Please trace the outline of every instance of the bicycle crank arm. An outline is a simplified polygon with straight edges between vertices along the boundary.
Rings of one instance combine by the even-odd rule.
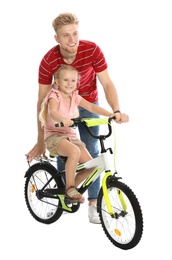
[[[49,198],[58,199],[58,194],[60,193],[64,194],[66,192],[64,191],[66,190],[62,189],[51,188],[53,189],[48,188],[50,189],[40,190],[36,190],[36,195],[38,199],[41,199],[47,197],[45,198]]]

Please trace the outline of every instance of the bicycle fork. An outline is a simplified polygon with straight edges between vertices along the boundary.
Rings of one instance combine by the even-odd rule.
[[[103,194],[106,204],[108,213],[113,217],[116,218],[116,215],[112,207],[108,192],[107,185],[107,180],[109,177],[113,178],[113,177],[110,171],[107,171],[104,177],[103,176],[102,184]],[[125,213],[127,209],[127,206],[122,193],[119,189],[117,193],[117,194],[119,198],[120,203],[121,201],[121,203],[123,209]]]

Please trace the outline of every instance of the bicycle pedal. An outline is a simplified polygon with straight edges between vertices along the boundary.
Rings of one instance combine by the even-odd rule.
[[[64,201],[66,204],[76,204],[80,202],[77,200],[66,197],[65,196]]]

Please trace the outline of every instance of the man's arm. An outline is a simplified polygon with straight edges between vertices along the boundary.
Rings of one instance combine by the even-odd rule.
[[[40,126],[42,125],[41,124],[39,118],[39,114],[41,109],[41,105],[48,92],[49,92],[52,86],[51,85],[47,85],[39,84],[38,96],[37,107],[37,120],[38,136],[38,140],[37,138],[38,143],[42,143],[44,139],[44,128]]]
[[[116,88],[109,75],[108,70],[108,69],[105,70],[99,73],[97,73],[97,76],[100,82],[103,87],[105,93],[106,99],[108,103],[112,109],[113,112],[118,111],[120,111],[120,107],[119,103],[118,96]],[[117,123],[128,122],[129,120],[129,119],[128,115],[124,114],[125,113],[120,113],[121,117],[120,116],[120,120],[116,121]]]
[[[45,128],[41,127],[41,124],[39,120],[39,114],[41,109],[41,105],[44,99],[51,88],[51,85],[47,85],[39,84],[38,96],[37,107],[37,129],[38,131],[37,142],[34,146],[27,154],[28,161],[30,162],[36,157],[38,160],[42,154],[45,158],[46,156],[45,154],[46,150],[44,140],[44,129]]]

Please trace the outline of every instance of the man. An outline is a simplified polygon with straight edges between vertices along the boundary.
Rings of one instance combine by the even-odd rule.
[[[113,112],[121,114],[117,123],[129,122],[128,115],[120,112],[117,91],[108,73],[107,64],[104,56],[100,48],[93,42],[83,40],[79,40],[78,27],[79,22],[76,16],[70,13],[62,13],[55,18],[52,24],[55,31],[55,40],[58,44],[48,51],[44,56],[39,67],[39,79],[38,77],[39,86],[37,108],[37,115],[39,115],[42,102],[52,85],[53,75],[61,65],[70,64],[78,70],[80,74],[80,83],[78,87],[79,93],[82,97],[91,102],[98,103],[97,77],[103,87],[106,99],[111,107]],[[96,182],[89,187],[88,194],[89,207],[88,211],[89,221],[92,223],[100,223],[96,207],[98,194],[100,186],[100,178],[98,178]],[[38,119],[38,139],[36,144],[28,154],[28,159],[31,163],[34,157],[38,158],[42,155],[46,157],[46,151],[44,141],[44,131]],[[90,137],[85,130],[79,127],[80,138],[85,144],[92,157],[96,157],[99,153],[98,148],[98,141]],[[93,114],[82,108],[80,108],[80,116],[85,118],[94,117],[98,117],[98,115]],[[97,135],[99,131],[99,127],[95,126],[93,132]]]

